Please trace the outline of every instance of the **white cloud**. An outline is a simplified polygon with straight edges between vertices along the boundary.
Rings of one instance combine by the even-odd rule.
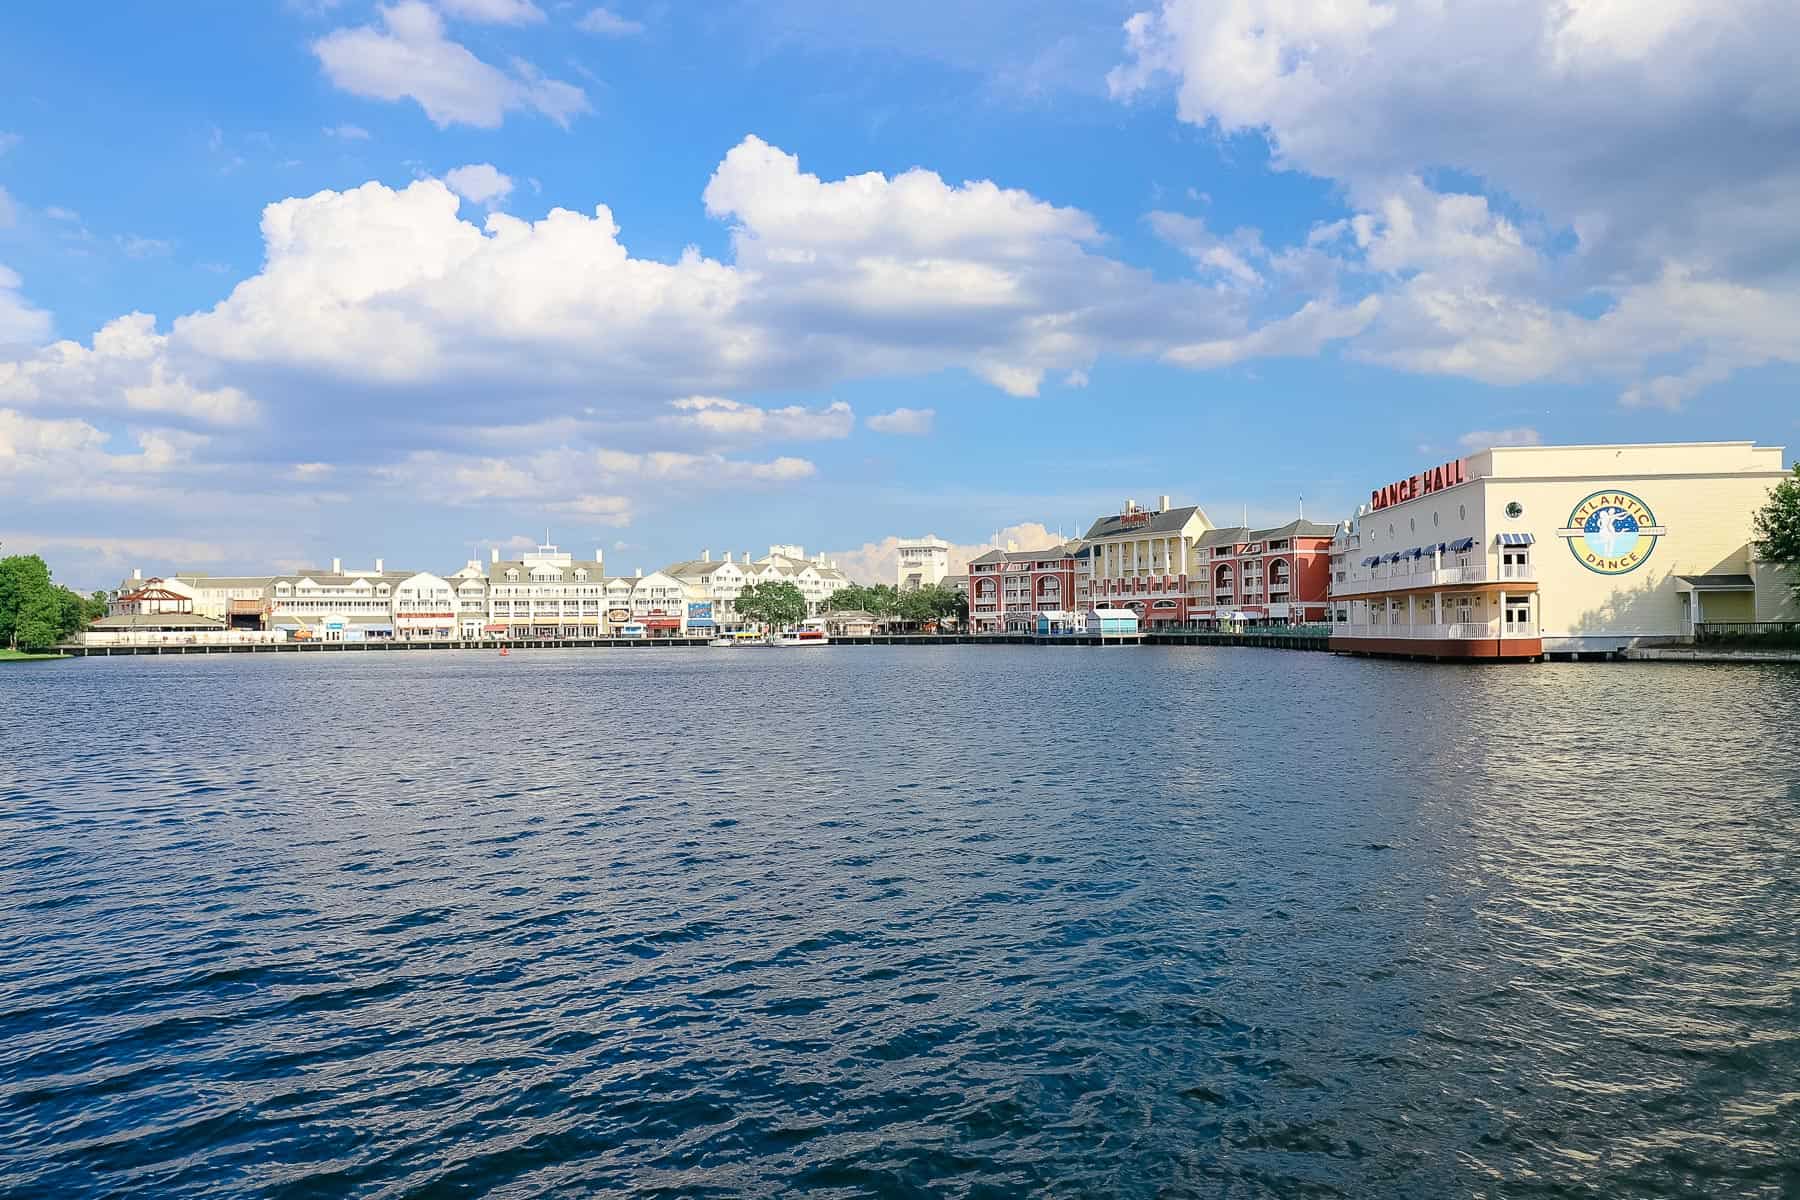
[[[868,418],[866,424],[874,431],[887,434],[921,436],[932,432],[936,410],[929,408],[918,409],[901,407],[886,413],[877,414]]]
[[[1312,356],[1320,352],[1326,344],[1354,337],[1366,329],[1380,309],[1380,301],[1371,295],[1353,305],[1341,306],[1329,299],[1310,300],[1297,311],[1240,336],[1192,343],[1171,348],[1163,355],[1167,361],[1192,368],[1217,368],[1255,357]]]
[[[1152,211],[1147,219],[1158,236],[1186,254],[1201,272],[1231,286],[1253,288],[1263,284],[1262,274],[1252,263],[1252,259],[1265,257],[1259,232],[1249,228],[1241,228],[1228,237],[1221,237],[1209,231],[1203,219],[1170,212]]]
[[[49,206],[44,211],[45,216],[53,220],[64,222],[77,223],[81,220],[79,214],[73,210],[57,206]]]
[[[827,558],[837,562],[851,579],[864,584],[893,584],[897,581],[898,545],[919,535],[885,537],[850,550],[828,551]],[[999,529],[994,539],[979,543],[951,544],[948,554],[950,574],[966,574],[969,560],[997,547],[1024,551],[1045,549],[1060,545],[1067,539],[1040,523],[1026,522]]]
[[[542,10],[528,0],[437,0],[439,7],[448,14],[471,22],[514,25],[542,23],[546,18]]]
[[[148,494],[141,485],[144,478],[183,468],[207,439],[199,435],[163,429],[134,430],[130,437],[136,448],[119,454],[109,451],[113,436],[83,420],[71,418],[39,418],[8,408],[0,408],[0,491],[29,494],[39,499],[62,498],[133,500]]]
[[[1084,370],[1101,350],[1150,355],[1200,336],[1238,336],[1248,324],[1238,302],[1189,285],[1169,285],[1087,249],[1101,238],[1090,216],[982,181],[953,187],[925,170],[828,182],[801,172],[795,159],[752,137],[728,153],[704,193],[709,212],[732,223],[733,264],[688,251],[673,263],[634,258],[604,205],[588,216],[557,208],[534,222],[494,212],[480,227],[459,218],[456,197],[444,183],[425,179],[396,192],[379,184],[278,202],[263,214],[266,264],[216,308],[176,321],[176,337],[207,358],[402,385],[485,377],[521,395],[520,419],[533,419],[529,396],[546,381],[626,398],[671,388],[702,395],[829,384],[834,379],[965,367],[1012,394],[1034,395],[1046,371]]]
[[[120,249],[128,258],[141,259],[166,256],[172,252],[172,244],[165,240],[135,235],[118,235],[115,240]]]
[[[16,223],[18,210],[15,202],[8,191],[0,185],[0,229],[7,229]]]
[[[21,277],[0,264],[0,352],[40,344],[51,332],[52,324],[50,314],[32,306],[23,296]],[[5,380],[6,364],[0,360],[0,384]]]
[[[347,123],[343,123],[335,126],[324,127],[323,132],[326,136],[342,141],[365,141],[370,140],[371,136],[367,129],[360,126]]]
[[[573,117],[590,110],[585,93],[577,86],[544,78],[528,64],[516,59],[510,74],[479,59],[464,46],[446,37],[440,15],[421,0],[403,0],[380,9],[383,28],[365,26],[337,30],[315,41],[311,47],[334,85],[355,95],[390,101],[413,98],[439,128],[458,123],[496,129],[509,111],[532,109],[567,127]]]
[[[514,185],[512,179],[486,162],[458,167],[445,172],[444,180],[452,190],[472,202],[494,206],[502,201],[511,193]]]
[[[500,504],[576,515],[613,526],[628,525],[638,503],[667,503],[671,484],[693,491],[745,486],[779,485],[811,477],[817,468],[805,459],[785,457],[762,461],[729,458],[724,455],[658,451],[644,453],[565,446],[511,458],[418,450],[376,472],[380,480],[409,492],[427,487],[457,506]]]
[[[820,409],[811,409],[798,405],[767,409],[722,397],[696,395],[672,402],[679,415],[665,419],[669,425],[724,439],[819,440],[841,439],[850,435],[854,422],[853,411],[847,403],[838,400]]]
[[[1459,443],[1464,449],[1475,451],[1504,446],[1533,446],[1541,444],[1543,438],[1534,427],[1515,427],[1502,429],[1469,431],[1459,438]]]
[[[90,349],[68,340],[53,343],[28,357],[13,361],[0,361],[0,406],[68,412],[90,410],[159,414],[213,426],[244,425],[256,415],[256,406],[244,392],[232,386],[208,388],[197,385],[169,361],[167,335],[156,334],[153,316],[135,313],[113,320],[95,334]]]
[[[588,33],[614,37],[633,36],[644,32],[645,27],[641,22],[623,17],[606,8],[594,8],[576,22],[576,28]]]
[[[1791,67],[1800,37],[1785,0],[1748,0],[1728,5],[1681,0],[1645,7],[1600,0],[1512,0],[1473,9],[1426,0],[1357,0],[1301,5],[1285,0],[1164,0],[1126,23],[1128,60],[1109,77],[1116,97],[1134,97],[1164,79],[1174,83],[1180,117],[1230,135],[1253,133],[1268,139],[1276,165],[1338,181],[1354,210],[1351,219],[1288,259],[1288,267],[1359,274],[1383,295],[1382,308],[1351,352],[1390,365],[1492,380],[1641,376],[1646,362],[1674,353],[1698,366],[1633,384],[1621,395],[1624,403],[1674,405],[1744,365],[1800,359],[1800,347],[1770,345],[1763,313],[1791,312],[1800,289],[1800,230],[1789,216],[1800,204],[1800,97]],[[1652,319],[1649,306],[1676,291],[1735,291],[1745,329],[1677,311]],[[1177,228],[1205,267],[1248,286],[1257,259],[1195,224]],[[1427,186],[1447,170],[1480,185]]]

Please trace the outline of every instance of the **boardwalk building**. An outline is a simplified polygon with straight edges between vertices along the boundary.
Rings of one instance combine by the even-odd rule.
[[[1647,641],[1688,637],[1703,623],[1795,619],[1791,594],[1772,565],[1757,561],[1750,547],[1752,517],[1784,475],[1781,448],[1725,443],[1500,447],[1441,464],[1373,490],[1369,503],[1341,530],[1333,544],[1333,650],[1440,657],[1533,659],[1545,655],[1607,653]]]

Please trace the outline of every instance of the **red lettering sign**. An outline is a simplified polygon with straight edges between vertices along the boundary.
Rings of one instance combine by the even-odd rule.
[[[1458,459],[1432,468],[1377,489],[1371,493],[1370,509],[1377,510],[1466,482],[1465,460]]]

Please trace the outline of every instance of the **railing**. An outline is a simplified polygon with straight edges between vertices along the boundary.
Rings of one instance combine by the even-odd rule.
[[[1476,563],[1462,566],[1411,569],[1395,564],[1393,568],[1381,568],[1351,572],[1346,580],[1334,582],[1333,591],[1341,594],[1432,587],[1448,587],[1488,582],[1535,581],[1535,567],[1531,564],[1498,564]]]
[[[1727,643],[1743,646],[1800,647],[1800,621],[1773,621],[1769,622],[1702,622],[1694,625],[1695,642],[1711,644]]]

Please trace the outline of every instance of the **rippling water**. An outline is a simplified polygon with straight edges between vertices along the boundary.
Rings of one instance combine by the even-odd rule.
[[[1431,667],[1246,649],[842,648],[812,651],[357,655],[108,660],[0,666],[0,1196],[22,1197],[764,1196],[1796,1196],[1800,1172],[1800,672],[1778,668],[1597,665]]]

